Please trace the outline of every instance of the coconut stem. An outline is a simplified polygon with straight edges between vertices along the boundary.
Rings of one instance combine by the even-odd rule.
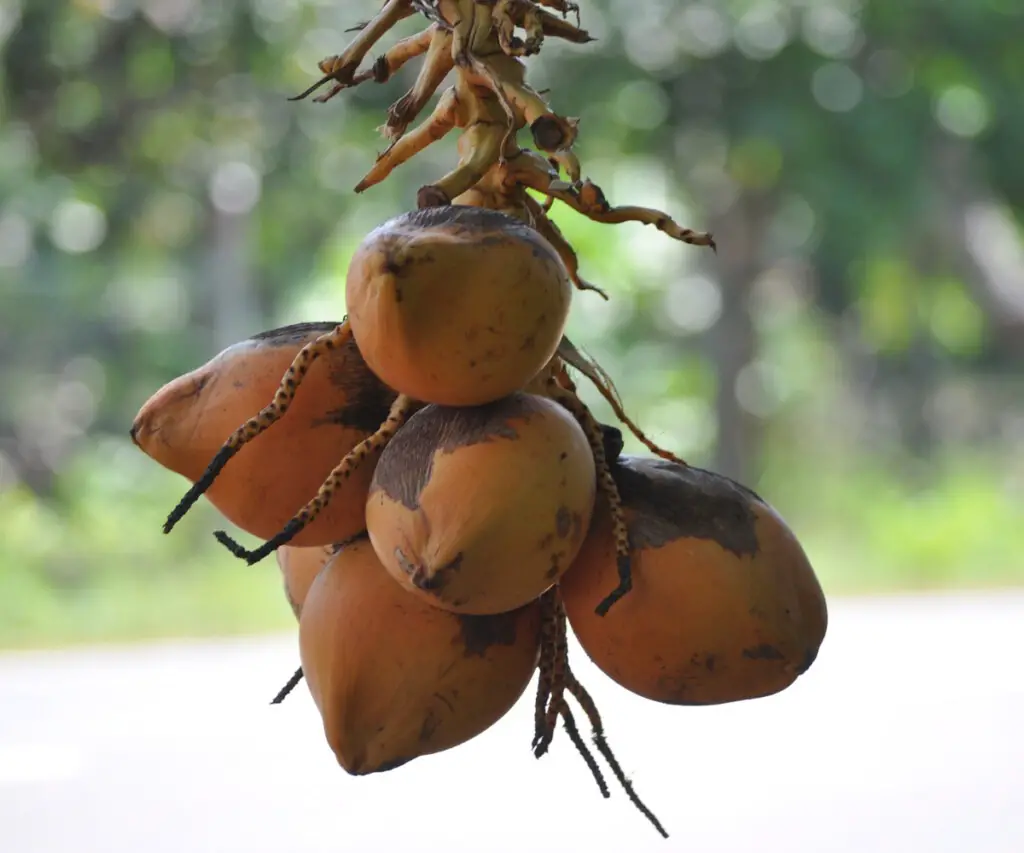
[[[169,515],[163,527],[164,534],[169,533],[177,523],[212,485],[221,471],[235,454],[246,444],[268,429],[285,415],[295,397],[299,387],[311,366],[319,357],[344,345],[352,335],[351,329],[346,319],[333,330],[319,337],[302,348],[284,374],[272,402],[243,424],[229,437],[210,463],[202,476],[188,491]]]

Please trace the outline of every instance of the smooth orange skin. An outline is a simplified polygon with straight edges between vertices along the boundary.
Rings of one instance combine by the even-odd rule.
[[[574,288],[556,250],[537,232],[510,216],[477,208],[450,206],[412,212],[388,221],[365,237],[347,268],[346,305],[355,338],[371,369],[388,385],[419,401],[453,406],[474,406],[494,401],[524,387],[553,357],[567,319]],[[437,218],[469,216],[469,224],[443,221]]]
[[[305,599],[299,623],[300,656],[305,679],[323,721],[326,738],[342,769],[355,776],[393,769],[416,758],[450,749],[482,734],[510,710],[528,686],[540,654],[540,603],[497,617],[462,617],[432,607],[409,595],[387,575],[366,539],[344,547],[318,574]]]
[[[223,468],[205,496],[227,520],[262,540],[272,538],[317,491],[328,474],[355,445],[373,432],[366,411],[356,412],[352,405],[355,387],[365,399],[380,397],[381,422],[394,395],[369,374],[353,346],[328,353],[312,365],[286,415],[244,447]],[[272,401],[282,377],[301,348],[334,327],[335,323],[305,324],[271,339],[249,339],[231,346],[200,367],[167,383],[144,404],[133,423],[132,438],[151,459],[195,484],[227,438],[248,419]],[[363,510],[375,459],[371,456],[339,490],[325,510],[290,542],[297,546],[328,545],[364,530]]]
[[[334,545],[303,547],[284,545],[275,550],[275,556],[281,572],[285,596],[297,620],[310,587],[318,574],[333,557],[337,550]]]
[[[633,589],[602,617],[594,609],[618,583],[610,513],[602,499],[582,550],[560,585],[569,623],[588,656],[613,680],[638,695],[661,703],[687,705],[719,704],[766,696],[787,688],[813,663],[827,630],[827,610],[823,592],[803,549],[780,517],[765,503],[752,501],[759,552],[754,556],[737,556],[709,538],[683,537],[658,548],[635,548],[632,552]],[[625,517],[633,535],[638,514],[627,503]]]
[[[486,440],[449,450],[434,449],[427,479],[414,509],[387,493],[376,473],[366,505],[366,524],[370,539],[385,568],[409,593],[436,607],[464,614],[493,614],[513,610],[539,598],[568,570],[584,542],[596,501],[596,471],[589,442],[575,419],[558,403],[533,395],[514,395],[512,399],[532,399],[533,412],[494,419],[493,424],[513,430],[515,439],[492,434]],[[430,405],[416,414],[383,452],[378,472],[386,471],[385,454],[402,466],[418,420],[447,418],[453,411]],[[444,584],[423,583],[408,571],[414,565],[428,580],[440,575]],[[455,562],[456,570],[444,570]]]

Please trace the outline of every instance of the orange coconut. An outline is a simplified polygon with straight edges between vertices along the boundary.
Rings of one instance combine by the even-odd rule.
[[[311,585],[318,574],[337,552],[338,547],[334,545],[303,547],[283,545],[274,552],[281,572],[285,596],[296,618],[300,616],[302,607]]]
[[[343,547],[315,578],[305,600],[299,623],[300,653],[304,676],[323,721],[326,738],[340,765],[354,776],[390,770],[416,758],[455,747],[484,732],[511,709],[530,682],[539,655],[540,611],[537,602],[511,613],[489,616],[456,615],[431,606],[408,594],[389,577],[366,539]]]
[[[483,614],[512,610],[538,598],[562,576],[578,553],[591,520],[595,499],[596,473],[590,446],[580,425],[558,404],[540,396],[518,393],[484,406],[457,408],[428,405],[411,417],[383,452],[373,478],[366,509],[366,524],[373,547],[388,571],[410,592],[431,604],[457,612]]]
[[[573,288],[565,267],[554,248],[536,231],[510,215],[475,207],[447,205],[413,211],[391,219],[366,236],[348,265],[345,302],[355,338],[370,368],[390,386],[416,400],[452,406],[472,406],[491,402],[523,388],[545,365],[556,351],[568,314]]]
[[[586,653],[606,674],[631,691],[652,700],[674,704],[716,704],[770,695],[790,686],[812,663],[824,638],[828,615],[822,589],[799,542],[778,514],[750,490],[718,474],[657,459],[622,457],[612,470],[622,497],[632,545],[633,589],[602,617],[594,610],[617,584],[616,555],[608,509],[601,500],[589,535],[574,564],[562,579],[561,590],[569,622]]]
[[[205,496],[227,519],[249,533],[268,540],[316,493],[326,476],[355,445],[374,432],[385,419],[396,394],[371,374],[351,337],[346,344],[322,356],[311,366],[285,416],[235,454],[217,477]],[[207,363],[165,385],[146,402],[133,423],[132,436],[137,445],[157,462],[194,483],[199,480],[224,441],[243,423],[272,401],[284,373],[303,346],[336,327],[334,323],[302,323],[262,333],[225,349]],[[373,464],[365,464],[341,486],[326,509],[291,541],[296,546],[317,546],[341,540],[364,530],[363,512]]]

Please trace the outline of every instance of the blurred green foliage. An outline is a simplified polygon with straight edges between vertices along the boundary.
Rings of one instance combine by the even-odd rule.
[[[580,254],[582,274],[610,291],[611,303],[580,294],[568,333],[613,375],[631,414],[659,444],[750,483],[785,515],[805,544],[829,592],[1024,583],[1024,255],[1018,218],[1024,206],[1024,112],[1018,102],[1024,75],[1024,6],[1006,0],[885,3],[880,0],[645,0],[644,4],[585,0],[582,19],[599,41],[579,48],[549,41],[529,75],[560,112],[581,117],[580,159],[614,203],[660,206],[688,225],[714,231],[720,254],[678,245],[642,225],[598,226],[557,207],[554,216]],[[321,105],[285,100],[316,77],[316,61],[345,44],[344,29],[372,14],[377,0],[226,0],[218,4],[148,0],[0,1],[0,646],[259,629],[292,624],[272,560],[249,569],[212,543],[217,514],[204,502],[168,537],[159,526],[187,484],[142,456],[125,435],[135,413],[151,392],[234,341],[287,321],[340,318],[346,260],[367,229],[411,205],[416,188],[451,168],[455,140],[438,143],[361,197],[350,192],[382,145],[375,128],[416,71],[409,67],[385,87],[369,84]],[[592,389],[581,392],[603,420],[613,417]],[[395,36],[422,24],[407,20]]]

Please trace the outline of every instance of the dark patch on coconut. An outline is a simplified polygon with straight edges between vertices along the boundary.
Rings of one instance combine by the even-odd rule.
[[[191,398],[198,397],[210,383],[212,377],[209,375],[202,375],[193,379],[191,386],[182,398]]]
[[[452,560],[437,569],[432,573],[428,575],[426,568],[418,564],[411,573],[411,580],[416,587],[424,591],[437,591],[443,589],[451,579],[451,576],[459,571],[465,555],[460,551]]]
[[[638,457],[621,457],[612,469],[624,506],[635,514],[629,526],[632,547],[657,549],[680,538],[710,539],[737,556],[752,556],[759,552],[754,504],[763,502],[755,493],[726,477],[706,470],[658,459]]]
[[[428,743],[441,724],[441,719],[434,709],[430,708],[424,717],[418,737],[419,742],[422,744]]]
[[[428,206],[404,213],[387,221],[367,237],[364,245],[385,235],[398,232],[415,233],[430,230],[442,231],[487,245],[497,245],[505,242],[506,238],[519,242],[535,257],[547,260],[560,270],[563,266],[561,260],[553,246],[538,232],[522,220],[509,214],[485,208],[463,205],[444,204],[437,206]],[[503,236],[495,235],[495,231],[502,232]]]
[[[193,376],[187,387],[182,389],[171,401],[168,401],[168,405],[173,405],[199,397],[203,392],[211,383],[216,384],[217,378],[215,374],[205,373],[197,376]]]
[[[329,410],[319,423],[328,423],[371,434],[377,431],[389,414],[390,408],[397,397],[397,392],[385,385],[367,366],[353,336],[348,338],[342,347],[321,357],[326,362],[331,384],[338,390],[345,404],[335,409]]]
[[[341,541],[334,543],[328,546],[330,555],[335,556],[347,548],[351,547],[361,542],[369,543],[369,537],[368,530],[365,529]]]
[[[624,448],[624,441],[622,431],[613,426],[602,424],[598,424],[601,430],[604,453],[609,466],[618,460]]]
[[[586,532],[583,527],[583,522],[582,515],[575,511],[572,515],[572,542],[581,542]]]
[[[685,688],[680,688],[680,695],[664,699],[657,700],[672,706],[685,707],[705,707],[714,705],[723,704],[722,701],[712,699],[710,700],[698,700],[685,698]]]
[[[387,221],[382,228],[388,231],[403,230],[407,229],[417,231],[450,227],[462,229],[467,233],[474,231],[512,230],[525,231],[530,229],[521,220],[503,212],[480,207],[464,205],[447,205],[443,206],[423,208],[403,213]]]
[[[568,507],[561,505],[556,514],[556,531],[559,538],[564,539],[569,536],[572,529],[572,515]]]
[[[816,647],[809,647],[806,651],[805,656],[796,672],[798,676],[802,675],[808,671],[817,658],[819,649]]]
[[[274,346],[281,346],[290,345],[303,340],[311,341],[318,337],[335,329],[342,321],[335,322],[305,322],[293,324],[262,332],[250,337],[249,341],[260,341],[268,343]]]
[[[286,599],[295,617],[299,618],[301,614],[301,606],[297,601],[293,595],[289,586],[286,582],[282,584]]]
[[[464,656],[469,657],[483,657],[492,646],[513,646],[517,640],[518,624],[522,608],[509,612],[492,615],[457,615],[460,625],[460,636],[465,649]]]
[[[395,245],[391,244],[384,252],[384,257],[382,267],[383,272],[395,277],[400,277],[403,273],[412,263],[409,258],[404,258],[400,259]]]
[[[656,694],[659,701],[669,705],[688,706],[701,706],[709,703],[690,697],[691,688],[689,682],[694,679],[688,668],[681,671],[670,671],[664,664],[656,680]]]
[[[656,680],[656,689],[657,701],[669,705],[683,707],[703,707],[728,703],[737,701],[742,697],[736,696],[729,698],[724,695],[721,689],[715,690],[714,680],[726,674],[729,668],[725,658],[713,653],[706,652],[694,654],[682,668],[671,668],[662,662],[661,673]]]
[[[374,773],[381,773],[390,771],[398,768],[408,763],[413,760],[412,758],[400,757],[383,763],[374,769],[363,773],[357,773],[351,775],[370,775]]]
[[[747,659],[752,660],[765,660],[778,661],[785,660],[784,656],[778,649],[768,643],[763,643],[756,646],[742,650],[742,656]]]
[[[505,238],[503,236],[496,234],[485,234],[476,241],[479,245],[488,248],[500,246],[505,242]]]
[[[435,455],[439,453],[450,453],[460,448],[501,439],[514,440],[519,435],[509,421],[526,420],[549,405],[545,399],[518,392],[489,404],[471,407],[449,407],[432,404],[426,406],[411,417],[395,435],[381,454],[371,482],[370,494],[381,491],[410,510],[418,510],[420,494],[430,478]]]
[[[386,418],[397,394],[378,379],[366,365],[354,338],[350,335],[342,345],[321,355],[319,361],[327,365],[330,383],[337,388],[346,404],[336,409],[328,410],[323,418],[313,421],[313,426],[330,424],[358,430],[370,434],[375,433]],[[250,340],[266,341],[274,346],[292,346],[300,342],[310,343],[322,335],[333,331],[340,322],[308,322],[295,324],[264,332],[254,336]]]

